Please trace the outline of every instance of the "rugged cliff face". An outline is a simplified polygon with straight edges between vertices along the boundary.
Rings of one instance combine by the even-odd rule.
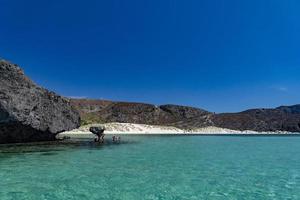
[[[215,114],[201,109],[183,106],[171,105],[165,105],[157,106],[149,104],[136,103],[116,102],[99,100],[77,99],[72,99],[71,103],[79,110],[85,124],[94,123],[102,123],[117,122],[132,123],[156,125],[171,125],[180,128],[188,129],[199,128],[210,126],[225,128],[236,130],[271,131],[281,131],[300,132],[300,105],[279,107],[275,109],[255,109],[237,113],[231,113]]]
[[[38,86],[29,79],[18,66],[2,60],[0,62],[0,143],[28,142],[37,141],[54,140],[56,134],[66,130],[70,130],[79,127],[80,123],[80,117],[77,111],[71,105],[68,99],[64,98]]]

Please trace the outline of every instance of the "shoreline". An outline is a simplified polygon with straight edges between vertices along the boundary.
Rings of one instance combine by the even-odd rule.
[[[99,124],[94,124],[83,126],[78,129],[61,133],[56,137],[60,138],[64,137],[77,138],[93,138],[94,136],[89,130],[89,126],[105,126],[106,130],[104,133],[107,135],[179,135],[186,136],[191,135],[214,136],[296,136],[300,135],[300,133],[277,131],[279,132],[261,132],[246,130],[248,131],[241,131],[222,128],[216,127],[207,127],[187,130],[176,128],[177,127],[168,126],[148,125],[144,124],[122,123],[117,123],[113,123]]]

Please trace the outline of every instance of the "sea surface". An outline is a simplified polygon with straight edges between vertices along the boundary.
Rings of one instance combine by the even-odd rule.
[[[156,136],[122,136],[121,143],[113,143],[109,138],[104,145],[95,144],[87,140],[47,143],[40,143],[14,146],[10,145],[0,145],[0,200],[114,200],[199,200],[204,199],[221,200],[228,199],[232,200],[251,199],[255,200],[278,199],[300,199],[300,137],[293,136],[166,136],[154,135]]]

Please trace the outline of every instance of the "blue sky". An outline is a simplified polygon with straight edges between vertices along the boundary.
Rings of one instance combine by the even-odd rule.
[[[159,104],[171,103],[195,106],[218,112],[233,112],[255,107],[273,107],[300,103],[300,2],[296,0],[254,0],[250,1],[230,0],[113,0],[106,1],[96,0],[25,0],[0,0],[0,56],[20,65],[34,81],[64,96],[98,98]]]

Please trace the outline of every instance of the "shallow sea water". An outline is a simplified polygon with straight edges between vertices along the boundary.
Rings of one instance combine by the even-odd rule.
[[[122,142],[117,145],[108,140],[105,145],[98,145],[88,141],[74,141],[59,143],[37,143],[39,144],[13,146],[9,145],[0,146],[0,200],[83,200],[87,199],[93,200],[190,200],[211,199],[215,200],[222,199],[238,200],[245,199],[300,199],[300,137],[244,136],[156,136],[122,136]]]

